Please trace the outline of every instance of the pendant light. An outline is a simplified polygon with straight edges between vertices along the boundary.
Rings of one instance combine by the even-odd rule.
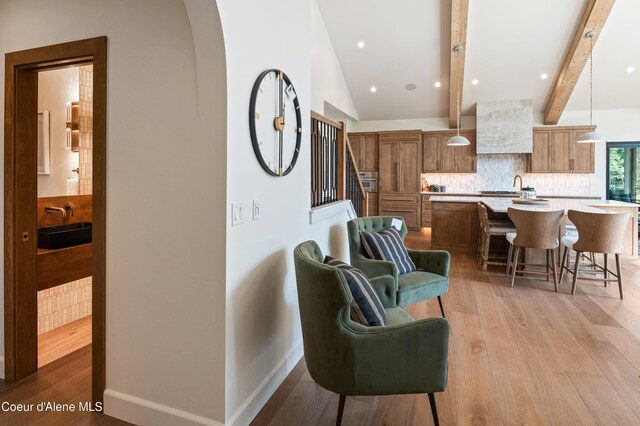
[[[589,123],[590,127],[593,127],[592,121],[593,111],[593,98],[592,94],[593,90],[592,78],[593,74],[593,40],[596,35],[596,31],[588,31],[584,36],[590,40],[590,69],[589,73],[590,77],[589,84],[589,109],[590,119]],[[589,131],[579,136],[576,142],[579,143],[589,143],[606,142],[605,138],[597,131]]]
[[[463,50],[463,46],[457,43],[453,48],[453,50],[456,54],[456,70],[457,68],[456,76],[457,94],[456,98],[457,116],[457,127],[456,125],[457,132],[456,136],[451,137],[447,142],[447,146],[465,146],[470,145],[470,141],[465,137],[460,135],[460,107],[461,100],[460,91],[460,87],[459,52]]]

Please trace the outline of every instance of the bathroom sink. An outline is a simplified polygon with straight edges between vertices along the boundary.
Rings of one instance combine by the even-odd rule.
[[[92,242],[92,223],[88,222],[75,223],[64,225],[45,227],[38,229],[38,248],[49,249],[56,249],[68,247]]]

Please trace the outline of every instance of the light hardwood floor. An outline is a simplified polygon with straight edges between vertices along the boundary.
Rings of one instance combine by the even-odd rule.
[[[570,295],[571,282],[566,278],[556,294],[552,283],[538,279],[517,277],[515,287],[510,289],[503,268],[491,268],[484,274],[473,255],[453,253],[449,294],[443,296],[446,314],[451,326],[448,388],[436,396],[441,425],[640,425],[640,263],[636,260],[624,260],[623,271],[625,300],[619,300],[617,284],[605,288],[599,283],[580,280],[575,297]],[[337,396],[321,388],[310,377],[302,360],[255,419],[252,425],[334,425],[338,402]],[[342,425],[433,425],[427,395],[404,395],[375,397],[348,397]],[[407,310],[416,318],[440,315],[436,299],[412,306]],[[406,245],[415,248],[428,248],[428,235],[415,232],[407,236]]]
[[[39,368],[49,363],[75,351],[87,345],[91,344],[92,334],[91,322],[92,316],[90,315],[49,331],[38,336],[38,366]]]
[[[86,425],[105,425],[124,426],[128,423],[97,412],[79,411],[78,404],[91,401],[91,344],[71,353],[40,368],[37,373],[16,383],[8,383],[0,379],[0,402],[6,402],[12,404],[34,405],[33,411],[24,412],[4,410],[0,410],[0,425],[18,425],[23,426],[32,425],[55,426]],[[44,401],[65,404],[73,404],[77,409],[73,412],[37,411],[37,404]]]

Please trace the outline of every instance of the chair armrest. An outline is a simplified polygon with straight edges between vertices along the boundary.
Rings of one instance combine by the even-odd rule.
[[[386,261],[369,259],[361,255],[355,255],[356,259],[352,259],[352,264],[363,271],[368,278],[372,278],[383,275],[391,275],[397,283],[398,269],[394,262],[390,261]]]
[[[436,392],[443,391],[447,384],[449,335],[450,330],[448,321],[438,316],[397,325],[384,327],[344,326],[350,331],[354,352],[354,370],[356,381],[363,395]]]
[[[408,250],[409,255],[415,264],[417,268],[440,275],[445,277],[449,277],[450,261],[450,254],[448,251],[436,250]]]
[[[377,277],[369,279],[374,290],[378,296],[384,308],[389,308],[397,306],[396,304],[397,282],[391,275],[382,275]]]

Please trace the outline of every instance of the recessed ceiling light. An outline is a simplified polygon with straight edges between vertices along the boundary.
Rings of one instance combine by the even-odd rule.
[[[377,89],[375,86],[371,86],[370,89],[371,92],[374,93],[378,90]]]
[[[434,86],[437,88],[441,87],[441,82],[437,81],[438,82],[435,82]]]
[[[635,68],[633,66],[629,66],[630,67],[627,67],[626,71],[628,72],[626,73],[631,73],[635,71]]]
[[[407,91],[413,91],[417,88],[416,84],[412,83],[407,83],[405,87]]]
[[[365,43],[363,41],[359,41],[357,44],[357,47],[361,49],[365,47]]]
[[[548,78],[548,75],[546,73],[542,73],[540,76],[541,79],[544,80]]]
[[[472,81],[472,85],[476,85],[480,82],[476,79],[473,79]]]

